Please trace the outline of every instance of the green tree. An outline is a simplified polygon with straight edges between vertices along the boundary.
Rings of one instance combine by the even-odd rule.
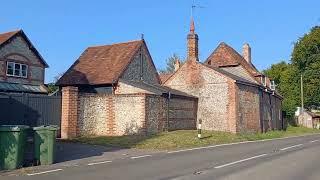
[[[166,65],[165,69],[161,69],[160,72],[161,73],[173,73],[175,70],[174,65],[177,60],[181,61],[180,62],[180,66],[182,66],[184,64],[184,60],[181,59],[178,55],[174,53],[172,56],[166,59]]]
[[[274,64],[269,68],[263,71],[265,75],[266,75],[273,80],[274,80],[277,86],[276,88],[279,93],[283,96],[282,110],[286,112],[288,117],[292,119],[293,116],[297,106],[298,106],[299,99],[297,99],[299,96],[299,90],[300,86],[296,86],[292,85],[292,82],[296,82],[297,80],[295,76],[295,69],[292,65],[285,62],[286,61],[281,61],[280,63]]]
[[[299,77],[303,74],[304,86],[304,95],[305,106],[307,109],[316,108],[320,108],[320,25],[312,28],[310,32],[306,34],[295,43],[291,61],[293,66],[296,68],[296,72],[295,76]],[[294,82],[297,84],[297,81]]]
[[[277,64],[274,64],[269,68],[264,71],[264,73],[275,81],[277,85],[277,89],[281,94],[284,98],[283,103],[283,110],[286,111],[289,117],[293,117],[296,107],[301,106],[300,99],[300,76],[303,75],[304,95],[305,108],[307,109],[320,108],[320,27],[317,26],[312,28],[310,32],[306,34],[302,37],[298,39],[294,46],[292,54],[291,63],[288,64],[283,61]]]
[[[56,83],[60,78],[63,74],[64,73],[59,73],[56,77],[55,75],[53,82],[47,84],[48,92],[49,94],[54,92],[60,88],[54,84],[56,84]]]

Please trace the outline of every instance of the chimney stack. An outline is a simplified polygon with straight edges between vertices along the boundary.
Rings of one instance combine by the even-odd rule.
[[[188,49],[187,56],[187,60],[199,61],[198,54],[198,36],[195,32],[195,27],[193,18],[192,17],[190,27],[190,31],[187,37],[188,42],[187,43]]]
[[[245,43],[243,46],[242,56],[243,56],[246,61],[250,64],[251,64],[251,48],[248,43]]]
[[[177,71],[180,67],[180,61],[177,59],[174,64],[174,70]]]

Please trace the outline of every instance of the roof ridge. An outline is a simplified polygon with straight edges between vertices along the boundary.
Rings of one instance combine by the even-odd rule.
[[[19,29],[10,31],[2,32],[1,31],[0,35],[11,33],[15,33],[13,34],[20,32],[18,31],[22,31],[22,29]]]
[[[127,44],[137,42],[141,42],[144,40],[133,40],[125,42],[120,42],[111,44],[101,45],[90,46],[87,48],[95,48],[104,47],[116,45]]]

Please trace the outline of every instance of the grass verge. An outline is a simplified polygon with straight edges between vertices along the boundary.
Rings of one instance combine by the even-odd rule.
[[[183,130],[168,132],[164,132],[156,135],[148,136],[132,136],[110,137],[80,137],[72,140],[73,142],[77,142],[89,144],[120,147],[125,148],[149,149],[158,150],[169,150],[187,148],[196,147],[219,144],[247,141],[260,140],[294,136],[303,135],[309,134],[320,133],[320,130],[306,128],[304,127],[294,127],[290,126],[286,131],[272,131],[265,133],[251,133],[235,134],[223,132],[207,131],[203,131],[202,139],[197,139],[197,130]]]

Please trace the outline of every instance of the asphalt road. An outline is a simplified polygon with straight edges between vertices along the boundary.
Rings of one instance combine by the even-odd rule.
[[[14,177],[15,176],[0,177],[1,180],[10,179],[55,180],[65,179],[70,180],[103,180],[114,179],[118,180],[127,179],[135,179],[139,180],[148,179],[206,179],[251,180],[257,179],[262,180],[275,180],[279,179],[284,180],[320,180],[320,135],[312,135],[310,136],[300,137],[267,141],[243,143],[223,146],[215,146],[181,151],[165,152],[153,154],[149,154],[112,161],[105,160],[85,165],[65,168],[53,169],[48,171],[38,172],[22,176]]]

